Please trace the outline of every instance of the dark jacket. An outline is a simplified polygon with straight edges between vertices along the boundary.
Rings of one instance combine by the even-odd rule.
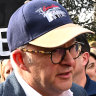
[[[14,72],[13,71],[12,74],[8,76],[8,78],[4,81],[6,82],[1,83],[0,86],[0,96],[26,96],[21,86],[18,82],[15,76]],[[87,96],[86,93],[83,88],[75,84],[73,84],[71,89],[74,93],[73,92],[74,96]]]
[[[84,89],[85,89],[88,94],[88,96],[96,96],[96,82],[90,79],[88,75],[87,76],[87,81]]]
[[[18,82],[15,76],[14,72],[12,72],[12,74],[8,76],[8,78],[4,81],[6,82],[1,83],[0,86],[0,96],[26,96],[21,86]]]
[[[86,90],[85,92],[84,88],[74,83],[73,82],[71,89],[72,93],[73,91],[73,96],[88,96]]]

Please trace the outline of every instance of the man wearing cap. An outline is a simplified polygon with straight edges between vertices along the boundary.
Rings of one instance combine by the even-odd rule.
[[[86,76],[86,67],[88,67],[89,58],[90,54],[90,47],[88,41],[87,42],[86,38],[84,34],[82,35],[80,35],[77,37],[76,38],[77,41],[82,43],[82,48],[79,56],[75,59],[76,63],[76,65],[73,71],[73,82],[81,86],[85,89],[88,94],[88,96],[96,96],[96,82],[95,82],[92,80],[90,78],[87,74]]]
[[[20,7],[12,16],[9,22],[7,34],[7,37],[9,48],[11,52],[11,62],[14,69],[14,71],[5,82],[0,85],[0,95],[5,96],[72,96],[76,96],[70,89],[72,85],[72,80],[73,66],[75,66],[75,62],[74,59],[79,56],[76,54],[79,53],[79,49],[81,48],[81,43],[75,42],[75,37],[80,34],[88,32],[92,33],[91,31],[83,28],[77,25],[73,24],[65,8],[56,2],[51,0],[33,0],[29,2]],[[78,92],[84,94],[79,96],[86,96],[86,92],[80,87],[81,92]]]

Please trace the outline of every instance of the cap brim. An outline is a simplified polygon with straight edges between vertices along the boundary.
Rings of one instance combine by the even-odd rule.
[[[41,36],[35,39],[28,43],[30,43],[30,44],[42,47],[48,48],[52,48],[60,46],[64,44],[70,40],[83,33],[95,33],[78,25],[74,24],[70,23],[72,24],[67,24],[56,28]]]

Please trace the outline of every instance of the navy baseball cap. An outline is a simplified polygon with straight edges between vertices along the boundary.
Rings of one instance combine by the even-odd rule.
[[[55,1],[49,0],[33,0],[23,5],[18,9],[14,13],[11,17],[8,25],[7,36],[8,44],[10,52],[11,51],[15,50],[15,49],[28,43],[32,44],[33,45],[48,48],[52,48],[60,46],[64,44],[73,38],[80,34],[88,32],[93,32],[89,30],[81,27],[72,23],[72,21],[69,16],[68,13],[65,8]]]

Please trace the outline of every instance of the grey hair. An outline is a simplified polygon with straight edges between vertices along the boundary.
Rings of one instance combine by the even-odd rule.
[[[28,44],[26,45],[20,46],[18,49],[22,50],[23,48],[27,48]],[[30,58],[28,58],[28,63],[31,64],[32,62]],[[27,54],[26,52],[27,56],[30,56]]]

